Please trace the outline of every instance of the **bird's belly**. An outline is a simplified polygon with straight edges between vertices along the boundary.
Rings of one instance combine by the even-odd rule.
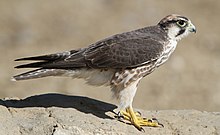
[[[103,70],[105,69],[90,69],[84,68],[84,69],[68,70],[67,70],[65,74],[62,75],[65,76],[66,76],[74,78],[81,78],[87,81],[85,82],[90,85],[100,86],[103,85],[109,85],[112,78],[115,72],[113,69]]]

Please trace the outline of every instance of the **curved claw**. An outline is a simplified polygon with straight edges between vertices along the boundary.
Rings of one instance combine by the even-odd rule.
[[[152,118],[152,121],[156,121],[157,122],[159,126],[163,127],[165,126],[156,119],[157,118]]]
[[[144,132],[144,129],[142,128],[143,126],[156,127],[164,127],[163,124],[159,123],[159,121],[155,118],[150,119],[144,118],[141,117],[141,113],[139,112],[134,112],[132,108],[130,107],[126,108],[126,109],[124,112],[123,110],[118,113],[118,118],[121,118],[119,119],[123,118],[125,120],[129,121],[130,123],[131,124],[135,126],[138,130]]]
[[[140,131],[144,133],[145,132],[144,128],[140,127],[142,128],[138,129]]]
[[[137,113],[140,117],[141,115],[141,113],[142,112],[138,111],[134,113],[137,115]]]
[[[158,124],[159,126],[164,128],[164,125],[163,124],[158,122]]]
[[[121,119],[125,117],[119,113],[121,112],[118,112],[117,115],[113,116],[116,117],[114,118]]]

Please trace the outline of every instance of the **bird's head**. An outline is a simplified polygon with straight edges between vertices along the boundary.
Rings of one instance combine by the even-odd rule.
[[[178,41],[184,37],[185,37],[190,33],[196,33],[196,29],[195,27],[189,19],[183,16],[175,14],[170,14],[172,15],[169,15],[162,19],[158,24],[160,27],[166,31],[168,36],[169,36],[169,38],[173,40]]]

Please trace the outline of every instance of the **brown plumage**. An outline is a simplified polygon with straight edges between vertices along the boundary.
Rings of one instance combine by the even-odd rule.
[[[126,113],[123,111],[120,112],[121,115],[125,115],[127,119],[127,113],[131,116],[127,120],[131,121],[139,130],[143,128],[138,123],[139,119],[146,126],[157,126],[160,124],[154,121],[150,122],[140,118],[137,120],[133,113],[132,107],[132,103],[137,87],[137,85],[141,79],[152,72],[158,67],[165,62],[176,48],[177,41],[186,36],[191,32],[195,32],[195,28],[191,21],[185,17],[173,14],[162,19],[157,25],[143,28],[132,31],[119,34],[110,37],[99,41],[87,47],[76,50],[53,54],[40,56],[17,59],[16,61],[31,60],[37,62],[17,66],[16,68],[39,68],[13,77],[14,80],[22,80],[38,78],[49,76],[69,76],[75,78],[82,78],[92,85],[110,85],[115,96],[120,102],[119,109],[126,109]]]
[[[140,29],[133,31],[115,35],[111,37],[95,43],[89,46],[89,47],[62,53],[41,56],[18,59],[15,61],[28,60],[43,60],[43,62],[38,62],[25,65],[18,66],[15,68],[39,68],[37,67],[45,68],[62,69],[77,68],[81,68],[85,67],[90,68],[132,68],[140,66],[152,61],[160,57],[160,56],[163,51],[165,42],[168,42],[166,35],[162,29],[158,25],[153,27],[149,27]],[[154,37],[155,34],[161,35]]]

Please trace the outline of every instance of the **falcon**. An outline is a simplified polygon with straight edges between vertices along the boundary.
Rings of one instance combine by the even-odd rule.
[[[185,37],[190,33],[196,33],[196,28],[189,19],[183,16],[175,14],[171,14],[163,18],[157,25],[146,27],[131,31],[111,36],[92,44],[87,47],[59,53],[16,59],[15,61],[35,61],[33,62],[17,66],[14,68],[36,68],[34,70],[17,75],[12,78],[15,81],[53,76],[65,76],[75,78],[83,78],[89,85],[102,86],[100,85],[110,86],[114,97],[119,100],[119,112],[117,116],[133,125],[139,130],[143,130],[143,126],[157,127],[162,125],[155,119],[147,119],[142,117],[139,112],[134,112],[132,105],[133,99],[137,90],[137,86],[141,79],[153,72],[158,67],[168,60],[168,59],[175,49],[179,40]]]

